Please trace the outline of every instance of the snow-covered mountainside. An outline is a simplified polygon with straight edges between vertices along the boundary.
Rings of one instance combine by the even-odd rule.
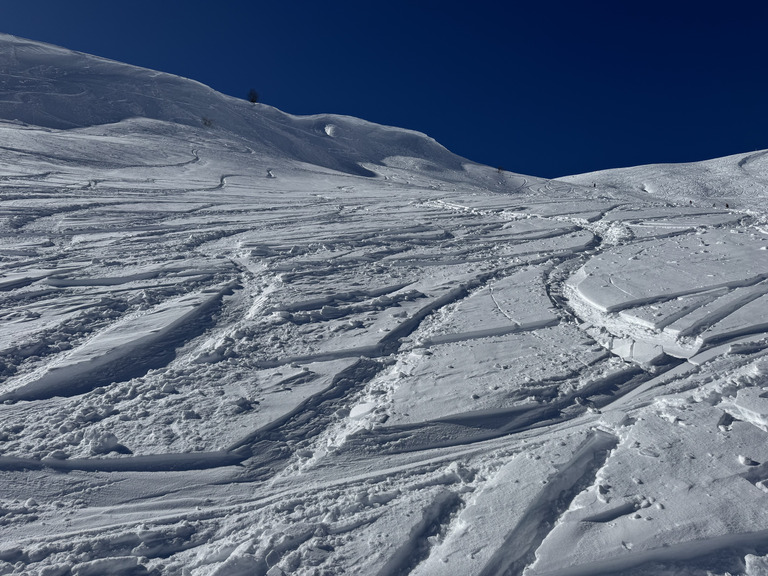
[[[664,197],[679,204],[694,204],[706,206],[709,201],[713,207],[725,207],[765,212],[765,203],[768,198],[768,151],[764,150],[701,162],[685,164],[666,164],[609,170],[561,178],[565,182],[589,186],[599,186],[601,190],[629,193],[635,191]]]
[[[464,161],[422,134],[333,115],[298,117],[227,97],[191,81],[4,35],[0,47],[0,574],[79,575],[515,575],[768,574],[768,220],[765,207],[768,153],[751,153],[697,164],[626,169],[553,180],[516,175]]]

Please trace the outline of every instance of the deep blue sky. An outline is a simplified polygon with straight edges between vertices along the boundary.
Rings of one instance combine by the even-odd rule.
[[[338,113],[425,132],[454,152],[475,161],[521,173],[549,177],[644,163],[693,161],[768,147],[768,2],[647,1],[643,2],[472,1],[390,0],[383,2],[316,0],[136,0],[121,2],[102,0],[3,0],[0,10],[0,31],[192,78],[227,94],[245,98],[251,86],[260,92],[261,101],[293,114]]]

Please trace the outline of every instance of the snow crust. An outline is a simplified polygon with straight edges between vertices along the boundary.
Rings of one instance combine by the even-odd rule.
[[[0,567],[0,574],[75,575],[457,575],[765,575],[768,571],[768,312],[767,152],[757,152],[687,165],[636,167],[548,181],[465,162],[422,134],[331,114],[303,118],[226,97],[195,82],[0,34]]]

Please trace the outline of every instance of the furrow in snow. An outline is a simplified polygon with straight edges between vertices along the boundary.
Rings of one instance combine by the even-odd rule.
[[[593,482],[595,474],[605,461],[610,450],[618,444],[618,438],[601,430],[595,430],[568,463],[553,477],[548,479],[545,486],[515,527],[508,532],[502,545],[483,568],[478,576],[517,576],[522,574],[526,566],[533,560],[535,551],[540,543],[544,540],[559,516],[567,509],[572,499],[582,490]]]
[[[376,427],[370,430],[361,430],[349,436],[339,451],[355,454],[400,454],[468,445],[537,428],[550,426],[576,417],[585,412],[588,407],[600,407],[623,396],[649,380],[651,376],[639,368],[631,366],[596,379],[575,391],[558,396],[552,400],[525,404],[505,409],[483,410],[456,413],[434,420],[410,424]]]
[[[308,440],[320,433],[330,421],[334,413],[342,404],[350,392],[359,388],[376,375],[382,369],[382,364],[374,360],[360,359],[334,377],[330,385],[318,393],[306,399],[284,416],[249,434],[229,447],[227,451],[255,457],[255,467],[275,466],[275,459],[286,458],[292,454],[282,449],[288,443]],[[270,454],[265,459],[265,453]]]
[[[119,322],[96,334],[84,344],[47,366],[41,374],[32,375],[27,382],[18,384],[0,396],[0,401],[40,400],[57,396],[74,396],[96,388],[142,375],[151,369],[165,365],[173,358],[176,347],[201,333],[206,328],[208,319],[225,295],[231,292],[236,284],[230,284],[217,289],[190,295],[163,304],[145,314]]]
[[[462,501],[458,494],[449,490],[445,490],[438,493],[429,505],[423,510],[421,519],[412,527],[404,544],[398,549],[394,553],[378,573],[378,576],[407,576],[422,561],[428,557],[430,550],[429,540],[440,534],[451,517],[456,514],[462,505]]]

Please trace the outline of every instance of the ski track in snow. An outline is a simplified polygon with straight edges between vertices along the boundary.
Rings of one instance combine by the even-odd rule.
[[[766,151],[676,167],[641,167],[546,181],[467,163],[421,134],[328,115],[300,118],[225,97],[185,80],[1,36],[17,91],[0,102],[0,261],[0,574],[104,574],[235,575],[244,574],[515,575],[768,573],[765,506],[768,489],[768,314],[768,224],[765,213]],[[91,119],[71,102],[100,94]],[[143,86],[114,100],[121,82]]]

